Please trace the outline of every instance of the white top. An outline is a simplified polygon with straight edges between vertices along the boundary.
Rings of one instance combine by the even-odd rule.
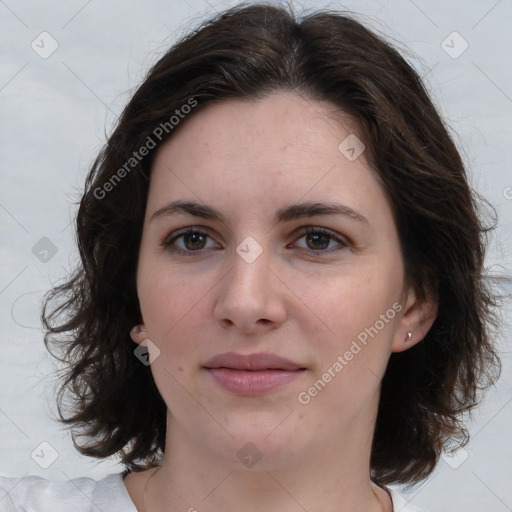
[[[138,512],[128,493],[122,478],[122,473],[108,475],[108,476],[98,481],[88,477],[82,477],[64,481],[50,481],[41,477],[32,475],[19,478],[12,478],[0,476],[0,512]],[[428,512],[422,509],[408,504],[406,500],[393,487],[388,487],[392,497],[394,512]]]

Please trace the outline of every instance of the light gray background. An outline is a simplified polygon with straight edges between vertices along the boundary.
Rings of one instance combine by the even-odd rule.
[[[43,292],[64,276],[77,257],[71,222],[88,167],[105,140],[105,134],[148,68],[170,44],[206,16],[238,2],[209,0],[145,1],[40,1],[0,1],[0,65],[1,153],[0,222],[1,229],[0,314],[2,357],[0,361],[0,473],[10,477],[36,474],[55,480],[87,475],[96,478],[123,469],[113,460],[101,462],[78,455],[67,432],[51,419],[54,403],[55,366],[43,346],[38,307]],[[495,206],[501,223],[493,238],[488,263],[495,273],[512,274],[512,179],[511,164],[512,72],[510,62],[512,51],[512,0],[462,1],[397,0],[393,1],[296,2],[294,6],[344,8],[360,14],[367,23],[409,49],[416,57],[407,57],[424,78],[437,106],[447,121],[468,166],[472,184]],[[510,327],[505,327],[501,342],[503,375],[469,425],[473,440],[458,456],[441,460],[433,477],[406,493],[407,498],[433,512],[484,511],[503,512],[512,510],[512,441],[512,377]],[[40,53],[51,48],[49,36],[39,36],[46,30],[58,44],[57,50],[44,60],[30,45],[38,44]],[[58,252],[43,254],[36,244],[46,236]],[[452,32],[456,31],[469,44],[467,50],[455,59],[465,42]],[[46,470],[35,462],[50,463],[54,451],[57,458]],[[452,57],[444,50],[451,46]],[[506,313],[510,326],[510,307]]]

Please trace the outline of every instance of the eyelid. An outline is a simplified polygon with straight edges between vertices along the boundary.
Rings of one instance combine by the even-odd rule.
[[[170,246],[172,246],[176,239],[177,239],[188,234],[195,233],[202,235],[213,241],[217,245],[221,245],[210,234],[209,229],[203,226],[188,226],[171,231],[171,233],[166,235],[160,243],[161,247],[165,250],[169,250]],[[187,255],[202,254],[206,249],[201,249],[194,251],[185,251],[179,248],[173,247],[173,252]]]
[[[300,239],[309,234],[324,234],[337,243],[336,247],[328,249],[320,249],[316,250],[307,248],[298,248],[316,255],[328,254],[346,248],[352,245],[349,239],[330,229],[318,226],[309,225],[298,228],[293,235],[295,241],[285,247],[287,248],[294,245]],[[210,229],[203,226],[188,226],[174,230],[163,238],[160,244],[164,250],[169,250],[169,247],[179,238],[192,233],[203,235],[212,241],[218,246],[220,245],[213,236],[210,235]],[[206,248],[195,250],[184,250],[175,246],[172,250],[172,252],[189,256],[199,255],[213,248]]]
[[[349,247],[351,244],[349,240],[345,237],[330,229],[317,226],[304,226],[300,228],[296,231],[294,244],[300,239],[309,234],[316,234],[318,233],[323,234],[329,237],[333,240],[338,243],[337,247],[329,249],[319,250],[301,248],[313,254],[320,254],[318,255],[326,254]]]

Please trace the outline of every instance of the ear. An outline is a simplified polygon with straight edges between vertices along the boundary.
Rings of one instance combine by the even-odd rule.
[[[435,321],[438,311],[438,305],[436,300],[432,297],[428,297],[421,299],[416,292],[410,287],[405,300],[404,312],[399,322],[392,347],[392,352],[401,352],[420,342],[426,335]],[[409,337],[408,333],[412,333],[412,337]]]
[[[132,339],[135,343],[140,344],[147,338],[147,334],[145,325],[144,324],[140,324],[135,326],[134,326],[130,332],[130,335]]]

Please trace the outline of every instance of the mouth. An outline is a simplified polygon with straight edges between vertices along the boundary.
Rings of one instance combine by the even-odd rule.
[[[274,390],[296,379],[306,371],[305,367],[275,354],[263,353],[248,355],[240,355],[232,352],[218,355],[207,361],[204,365],[205,370],[213,377],[214,381],[226,390],[238,395],[248,396],[260,394]]]

